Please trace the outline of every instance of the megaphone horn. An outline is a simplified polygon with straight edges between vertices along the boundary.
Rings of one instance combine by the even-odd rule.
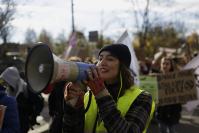
[[[38,93],[44,92],[48,85],[56,82],[63,81],[77,81],[81,80],[86,79],[87,75],[86,77],[85,70],[89,67],[93,65],[94,64],[89,64],[81,62],[76,62],[66,61],[62,60],[52,53],[50,49],[47,44],[41,43],[39,43],[31,49],[27,57],[25,67],[25,73],[28,85],[30,86],[33,92]]]

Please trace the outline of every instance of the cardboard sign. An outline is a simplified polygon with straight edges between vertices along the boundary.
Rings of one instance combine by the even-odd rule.
[[[187,101],[196,100],[197,98],[196,84],[194,74],[194,70],[192,69],[188,69],[190,70],[185,70],[177,72],[173,72],[166,74],[163,75],[163,74],[157,76],[158,84],[158,92],[159,100],[158,98],[159,105],[165,105],[179,103],[186,103]]]
[[[145,75],[147,76],[143,75],[141,76],[140,77],[140,85],[141,89],[148,91],[152,96],[156,104],[158,103],[158,87],[157,78],[154,74],[154,76]]]
[[[2,105],[0,105],[0,132],[1,130],[3,125],[4,117],[6,109],[6,106]]]

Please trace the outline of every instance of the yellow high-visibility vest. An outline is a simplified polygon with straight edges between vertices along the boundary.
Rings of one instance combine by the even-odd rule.
[[[118,99],[117,105],[117,109],[120,110],[122,116],[124,117],[129,109],[131,105],[137,97],[143,90],[135,86],[132,86],[130,89],[126,90],[124,95]],[[94,96],[92,95],[90,107],[89,108],[85,115],[85,122],[84,129],[84,133],[91,133],[93,132],[94,124],[96,119],[97,113],[97,105]],[[144,130],[143,133],[146,133],[148,127],[151,120],[152,119],[155,108],[155,103],[156,102],[152,101],[152,105],[149,119],[148,120]],[[99,123],[101,124],[97,124],[96,129],[96,133],[107,133],[107,131],[105,127],[103,122]],[[87,92],[84,97],[84,105],[86,108],[88,101],[89,97],[89,93]]]

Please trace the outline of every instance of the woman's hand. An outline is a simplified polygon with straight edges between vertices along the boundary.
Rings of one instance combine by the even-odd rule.
[[[70,82],[66,84],[65,87],[64,93],[64,97],[66,104],[68,104],[75,108],[79,108],[79,107],[83,106],[83,98],[85,93],[81,87],[80,87],[79,83],[74,83]]]
[[[85,85],[86,83],[87,85],[91,90],[94,95],[99,98],[100,97],[106,95],[110,95],[105,87],[103,79],[102,79],[98,68],[93,66],[89,68],[86,72],[88,76],[88,80],[84,81]]]

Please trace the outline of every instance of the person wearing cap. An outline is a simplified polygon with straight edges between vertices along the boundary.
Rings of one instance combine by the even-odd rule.
[[[13,79],[16,77],[11,77],[7,74],[9,74],[13,75],[10,73],[10,69],[11,71],[14,70],[15,72],[15,68],[14,67],[10,67],[8,70],[8,67],[5,71],[4,70],[0,76],[0,105],[2,105],[6,106],[5,114],[4,116],[3,123],[2,127],[0,131],[2,133],[20,133],[20,127],[18,111],[16,98],[12,96],[8,95],[8,94],[12,88],[12,87],[16,85],[14,82],[10,82],[12,83],[10,85],[9,82],[11,79],[11,78]]]
[[[152,117],[154,110],[154,103],[151,94],[145,91],[134,85],[134,80],[130,68],[131,59],[131,55],[129,50],[127,46],[123,44],[113,44],[103,47],[99,52],[98,57],[98,61],[96,65],[89,68],[86,72],[88,78],[82,82],[88,87],[88,91],[84,94],[84,90],[77,84],[72,82],[66,85],[64,95],[65,101],[64,108],[63,129],[63,133],[78,133],[82,132],[87,133],[129,133],[145,133]]]

